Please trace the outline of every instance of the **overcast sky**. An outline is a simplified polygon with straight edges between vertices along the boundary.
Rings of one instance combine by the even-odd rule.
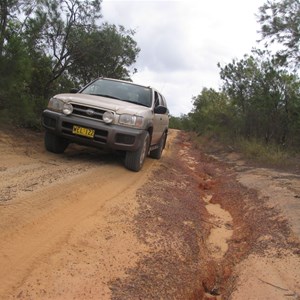
[[[258,31],[260,27],[255,16],[258,12],[258,8],[264,4],[267,0],[154,0],[150,1],[140,0],[133,1],[123,0],[103,0],[102,5],[103,20],[116,25],[122,25],[127,29],[135,29],[134,39],[141,50],[134,66],[139,70],[132,78],[134,82],[155,87],[166,97],[171,115],[178,116],[190,112],[192,108],[192,97],[199,95],[204,87],[218,90],[222,84],[219,75],[218,61],[223,66],[231,62],[233,58],[242,59],[244,54],[250,54],[252,48],[258,46],[257,41],[260,37]]]

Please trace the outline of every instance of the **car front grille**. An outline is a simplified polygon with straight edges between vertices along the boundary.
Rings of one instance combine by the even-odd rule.
[[[101,121],[103,121],[103,114],[107,111],[105,110],[100,109],[92,107],[91,107],[75,104],[72,103],[73,109],[73,115],[80,116],[96,120]]]

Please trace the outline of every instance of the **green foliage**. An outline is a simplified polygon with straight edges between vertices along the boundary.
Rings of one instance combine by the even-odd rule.
[[[192,122],[190,118],[190,114],[188,115],[182,115],[179,117],[177,117],[171,116],[169,122],[169,127],[173,129],[178,129],[182,130],[189,131],[193,130]]]
[[[40,114],[47,104],[49,97],[57,93],[69,91],[71,87],[86,83],[92,79],[101,75],[130,80],[130,67],[136,60],[139,50],[133,38],[134,31],[128,30],[121,26],[117,27],[106,23],[101,26],[97,26],[101,17],[101,0],[42,0],[32,1],[6,0],[0,2],[0,120],[11,120],[19,125],[35,127],[39,125]]]
[[[56,0],[44,0],[37,2],[37,6],[34,15],[29,15],[28,21],[26,29],[27,34],[30,38],[30,44],[35,46],[33,52],[37,51],[41,53],[45,56],[51,59],[51,73],[49,73],[49,78],[44,84],[44,96],[48,97],[53,87],[53,83],[60,77],[64,75],[74,62],[70,56],[71,49],[76,48],[80,45],[81,41],[72,39],[72,32],[79,29],[87,32],[92,29],[96,28],[96,21],[101,18],[100,9],[101,0],[96,0],[92,1],[86,0],[68,0],[64,1]]]
[[[129,68],[136,60],[136,58],[140,50],[132,37],[135,31],[125,29],[124,27],[120,26],[119,27],[105,23],[100,29],[95,29],[89,32],[82,30],[73,31],[70,41],[77,47],[70,47],[70,58],[73,63],[69,69],[70,76],[81,79],[81,84],[86,84],[95,78],[100,76],[127,80],[130,79]]]
[[[194,102],[193,103],[194,107],[193,112],[190,117],[195,131],[199,133],[207,132],[212,131],[216,133],[222,133],[227,128],[232,126],[232,113],[230,110],[230,105],[229,100],[226,94],[218,92],[213,89],[204,88],[201,93],[201,94],[193,98]]]
[[[181,129],[182,127],[181,121],[179,117],[171,116],[170,115],[169,123],[169,127],[173,129]]]
[[[300,51],[299,47],[300,31],[300,5],[299,0],[290,0],[272,1],[268,0],[259,10],[259,22],[261,26],[262,39],[266,41],[266,46],[268,46],[268,42],[273,43],[279,43],[283,48],[277,52],[277,59],[279,63],[288,65],[291,61],[297,67],[300,63]]]
[[[217,136],[223,139],[228,137],[232,141],[236,141],[246,153],[252,157],[256,157],[271,162],[278,162],[285,160],[284,148],[299,149],[300,143],[300,80],[297,74],[290,71],[290,62],[299,67],[300,59],[299,47],[300,29],[300,6],[298,0],[268,1],[260,9],[259,21],[262,26],[262,36],[268,47],[268,41],[282,45],[282,49],[272,56],[270,51],[253,50],[251,55],[246,55],[240,60],[234,59],[228,64],[223,67],[219,64],[220,74],[223,84],[220,92],[205,87],[199,95],[193,98],[193,111],[186,116],[169,120],[172,127],[187,130],[192,130],[201,135]]]
[[[300,82],[298,77],[294,74],[289,73],[278,65],[275,60],[266,55],[266,52],[254,51],[254,56],[245,56],[243,60],[233,62],[220,69],[220,75],[224,82],[223,91],[228,95],[232,102],[232,106],[235,111],[235,117],[239,122],[239,133],[246,137],[252,137],[269,142],[273,141],[278,144],[283,143],[293,144],[295,140],[295,135],[299,134],[298,122],[300,117],[297,111],[300,101]]]
[[[27,83],[31,77],[31,61],[27,51],[27,47],[22,38],[18,33],[18,27],[14,24],[8,24],[6,28],[6,37],[9,38],[9,43],[4,43],[2,51],[2,56],[0,56],[0,75],[1,79],[0,84],[0,109],[4,111],[12,119],[16,121],[16,116],[19,108],[19,104],[22,100],[22,97],[28,93],[28,88]]]
[[[254,156],[257,155],[271,161],[263,151],[269,152],[274,160],[279,160],[282,154],[279,150],[286,147],[297,149],[300,145],[300,81],[297,75],[290,73],[278,65],[276,61],[266,52],[254,51],[252,56],[246,56],[240,60],[234,60],[224,67],[220,66],[220,75],[224,83],[221,91],[204,88],[199,95],[193,98],[193,109],[191,113],[180,118],[171,119],[171,126],[175,128],[194,131],[199,135],[210,135],[231,141],[241,140],[250,141],[247,152]],[[275,151],[272,145],[277,145]]]
[[[16,0],[6,0],[0,2],[0,58],[3,54],[5,45],[7,41],[10,37],[10,33],[8,28],[12,23],[12,21],[16,18],[17,12],[21,9],[22,5],[20,0],[20,2]]]

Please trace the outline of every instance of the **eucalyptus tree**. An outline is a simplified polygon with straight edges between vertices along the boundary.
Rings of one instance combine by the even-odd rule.
[[[15,34],[22,35],[23,25],[27,22],[27,17],[31,15],[35,9],[37,4],[35,0],[34,1],[26,0],[1,0],[0,3],[0,57],[4,55],[5,46],[9,43],[12,35]]]
[[[100,76],[121,79],[130,80],[130,68],[136,61],[137,56],[140,50],[137,45],[136,41],[133,39],[134,31],[132,30],[127,30],[122,26],[118,26],[104,23],[101,27],[88,32],[80,30],[73,32],[74,36],[70,39],[73,41],[78,40],[75,47],[70,47],[70,56],[72,64],[68,71],[71,76],[77,79],[80,83],[85,84],[95,78]]]
[[[38,0],[34,15],[29,20],[27,24],[27,35],[30,40],[29,44],[34,45],[34,50],[42,53],[51,58],[52,64],[51,73],[45,85],[45,96],[47,96],[51,84],[61,76],[74,62],[70,56],[71,49],[77,47],[80,41],[72,39],[73,32],[79,30],[89,31],[94,30],[97,26],[96,22],[102,17],[101,12],[101,0],[51,0]]]
[[[8,35],[7,29],[10,19],[14,18],[16,13],[17,12],[19,7],[18,5],[18,1],[16,0],[2,0],[0,3],[0,58],[1,56],[2,58],[5,41],[7,39]]]
[[[230,103],[227,94],[223,92],[219,92],[211,88],[203,88],[201,92],[197,97],[193,97],[193,109],[190,115],[190,120],[193,127],[196,132],[201,133],[211,131],[215,133],[227,133],[232,130],[233,121]]]
[[[300,64],[300,48],[299,50],[300,42],[300,4],[299,0],[278,0],[276,1],[268,0],[259,10],[258,20],[261,25],[261,30],[262,38],[266,43],[266,47],[270,43],[276,43],[283,46],[277,53],[277,57],[278,61],[285,65],[291,63],[298,68]]]
[[[300,82],[297,75],[289,72],[279,66],[276,59],[272,58],[268,52],[255,50],[251,55],[245,55],[244,58],[238,61],[234,60],[224,67],[219,66],[221,70],[220,75],[224,83],[223,88],[224,92],[228,94],[236,111],[236,115],[240,121],[240,133],[248,137],[264,138],[266,142],[274,141],[277,143],[283,143],[290,142],[295,138],[295,134],[299,135],[300,129],[300,115],[299,111],[300,103]]]
[[[84,83],[98,76],[107,76],[130,80],[131,65],[135,62],[139,51],[137,44],[133,39],[134,31],[108,24],[101,24],[101,6],[102,0],[0,0],[0,119],[3,108],[15,112],[19,110],[22,117],[26,115],[23,111],[27,110],[30,117],[39,116],[40,112],[49,96],[55,93],[67,90],[74,82]]]
[[[27,10],[29,7],[29,1],[7,0],[1,0],[0,3],[0,79],[0,114],[7,115],[7,109],[15,108],[17,101],[22,101],[23,96],[26,89],[26,82],[30,79],[31,73],[31,65],[27,47],[22,34],[22,19],[20,17],[21,10]]]

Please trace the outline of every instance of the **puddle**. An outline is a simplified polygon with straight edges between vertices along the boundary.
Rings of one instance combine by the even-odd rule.
[[[210,232],[207,242],[207,246],[210,252],[211,257],[218,260],[223,258],[226,253],[228,249],[228,241],[232,236],[233,232],[232,225],[232,218],[229,212],[221,208],[220,204],[216,204],[210,203],[213,195],[206,195],[203,200],[205,201],[207,210],[211,216],[210,218],[210,222],[213,226]]]

